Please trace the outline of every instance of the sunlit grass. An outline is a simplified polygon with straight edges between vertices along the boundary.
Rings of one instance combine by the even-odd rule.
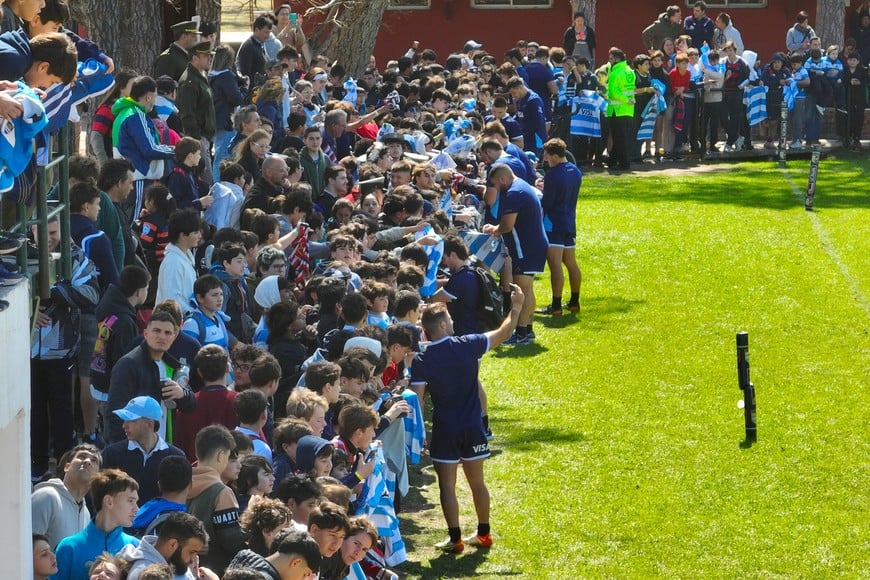
[[[446,536],[431,469],[418,476],[423,489],[409,501],[411,512],[404,514],[413,562],[401,567],[412,577],[634,578],[639,577],[867,577],[870,573],[870,492],[870,413],[866,389],[870,381],[870,163],[853,159],[822,161],[814,213],[805,212],[799,192],[806,187],[807,162],[791,161],[786,171],[766,163],[718,167],[720,171],[586,177],[578,207],[578,254],[583,272],[582,313],[576,318],[536,319],[537,345],[500,350],[484,359],[482,374],[490,399],[490,416],[500,454],[489,461],[495,547],[486,554],[469,550],[461,557],[437,555],[430,546]],[[758,392],[759,442],[745,450],[736,374],[735,333],[749,331],[752,377]],[[462,531],[471,533],[476,521],[466,496]],[[549,299],[547,275],[536,283],[539,302]]]

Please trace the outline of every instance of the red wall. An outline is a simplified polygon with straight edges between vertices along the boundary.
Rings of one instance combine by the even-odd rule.
[[[450,53],[459,52],[466,41],[472,39],[484,44],[484,49],[501,61],[505,51],[513,46],[517,40],[535,40],[542,44],[559,46],[565,29],[570,25],[571,16],[567,0],[554,0],[554,7],[547,9],[472,9],[470,0],[431,0],[431,8],[423,10],[390,10],[385,13],[382,27],[374,51],[379,67],[383,67],[387,60],[397,58],[406,51],[414,40],[419,40],[422,48],[434,48],[442,64]],[[596,60],[603,63],[609,46],[619,46],[631,58],[641,50],[641,33],[670,2],[642,0],[598,0],[595,30],[598,44]],[[799,10],[806,10],[810,15],[810,22],[815,23],[815,0],[768,0],[768,7],[761,9],[728,9],[734,24],[742,34],[746,47],[759,53],[765,63],[773,52],[785,49],[785,36]],[[305,1],[293,2],[294,10],[304,12]],[[708,15],[713,18],[720,12],[717,8],[709,8]],[[690,7],[684,7],[683,17],[691,12]],[[681,7],[685,1],[676,1]],[[277,0],[276,6],[284,2]]]

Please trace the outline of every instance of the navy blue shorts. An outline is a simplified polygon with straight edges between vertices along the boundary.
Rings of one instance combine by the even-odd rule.
[[[463,429],[447,431],[434,429],[429,446],[430,456],[433,462],[446,463],[455,463],[486,458],[490,456],[489,444],[482,425]]]
[[[546,262],[546,253],[538,255],[524,255],[523,258],[518,259],[512,257],[512,273],[515,275],[527,275],[532,276],[543,273]]]
[[[551,232],[546,232],[548,241],[550,247],[571,248],[575,248],[575,235],[562,232],[555,231]]]

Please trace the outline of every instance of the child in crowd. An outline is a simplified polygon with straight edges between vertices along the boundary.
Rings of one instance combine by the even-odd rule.
[[[176,164],[166,180],[166,184],[176,201],[177,207],[181,209],[192,207],[200,211],[207,209],[213,202],[214,198],[207,193],[207,186],[198,178],[196,171],[201,159],[201,149],[200,142],[192,137],[183,137],[175,147],[175,156]],[[201,195],[202,191],[206,191],[206,195]]]
[[[324,424],[321,436],[327,439],[332,439],[335,434],[333,420],[334,406],[338,401],[341,390],[340,379],[342,368],[333,362],[320,361],[309,365],[305,372],[305,386],[324,398],[329,406],[324,418]]]
[[[287,418],[279,422],[274,431],[273,438],[273,462],[275,477],[275,489],[286,476],[296,473],[298,469],[296,462],[298,443],[301,438],[312,433],[312,429],[308,423],[300,419]]]
[[[368,311],[366,321],[367,324],[379,327],[385,329],[389,326],[390,321],[390,317],[388,313],[393,296],[393,292],[391,288],[385,284],[378,282],[366,282],[360,290],[360,294],[366,298],[368,302]]]
[[[331,475],[332,467],[332,459],[334,451],[334,446],[327,440],[321,437],[314,435],[306,435],[299,440],[296,453],[298,471],[314,479],[318,477]]]
[[[230,333],[226,325],[229,318],[222,310],[224,297],[223,290],[223,285],[217,277],[211,274],[207,274],[198,278],[193,285],[193,290],[196,306],[186,318],[181,331],[196,339],[201,345],[214,344],[228,350],[235,344],[236,340]]]
[[[719,137],[719,127],[722,120],[723,108],[723,101],[722,88],[724,84],[724,73],[719,66],[720,60],[720,55],[718,51],[712,49],[707,55],[708,66],[704,66],[703,71],[704,97],[704,113],[702,123],[702,137],[708,140],[707,151],[718,152],[717,144]]]
[[[266,422],[268,405],[266,397],[258,390],[253,388],[238,394],[234,402],[234,408],[239,418],[239,424],[235,431],[243,433],[252,441],[254,453],[265,458],[271,463],[272,455],[270,446],[262,433],[262,429]]]
[[[764,67],[761,77],[762,83],[768,88],[767,95],[767,118],[762,125],[766,134],[765,149],[776,149],[775,141],[778,141],[780,132],[781,106],[783,99],[783,88],[788,85],[791,74],[787,63],[787,57],[781,53],[775,53],[768,65]]]
[[[329,407],[327,400],[309,389],[304,387],[297,387],[290,395],[287,402],[286,409],[287,416],[294,418],[301,419],[307,422],[312,429],[313,434],[319,437],[322,435],[325,423],[325,415]]]

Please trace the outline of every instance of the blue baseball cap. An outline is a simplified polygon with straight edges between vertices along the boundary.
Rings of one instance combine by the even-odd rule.
[[[162,418],[162,410],[160,404],[154,398],[147,396],[140,396],[132,399],[128,403],[123,409],[115,410],[114,413],[124,421],[134,421],[141,418],[145,418],[160,422]]]

